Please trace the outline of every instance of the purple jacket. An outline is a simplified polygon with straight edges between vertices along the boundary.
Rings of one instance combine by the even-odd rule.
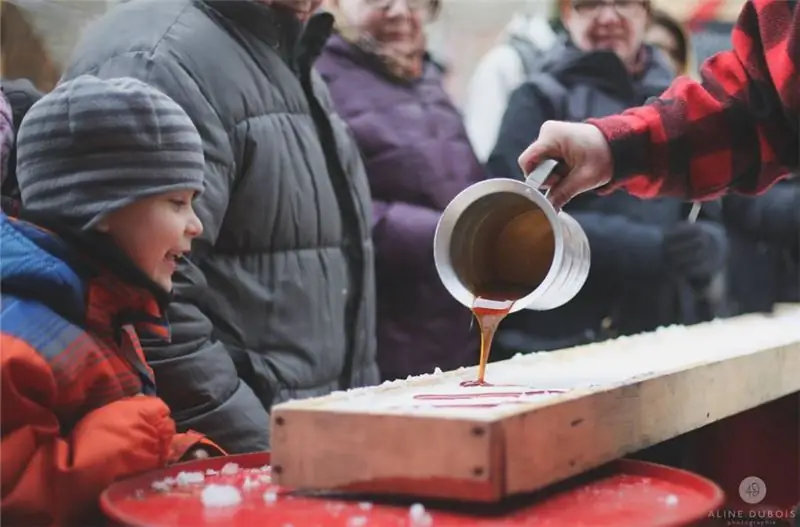
[[[453,299],[442,285],[434,266],[433,237],[441,212],[459,191],[487,177],[469,143],[461,117],[444,90],[440,69],[428,61],[422,80],[412,83],[395,81],[385,75],[372,58],[334,34],[315,65],[327,82],[338,113],[347,122],[361,150],[370,184],[373,201],[373,237],[376,253],[378,320],[378,361],[384,380],[432,372],[437,366],[444,370],[478,364],[479,336],[471,324],[471,312]]]

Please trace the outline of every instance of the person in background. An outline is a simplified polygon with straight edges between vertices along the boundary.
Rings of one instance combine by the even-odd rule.
[[[537,71],[543,52],[554,46],[559,38],[549,21],[553,0],[528,0],[523,12],[515,14],[501,35],[501,41],[486,53],[477,65],[469,83],[466,100],[463,107],[465,123],[470,140],[480,161],[485,163],[495,145],[502,118],[507,106],[510,95],[525,79]]]
[[[734,314],[771,312],[776,304],[782,302],[800,302],[800,181],[796,175],[778,183],[760,196],[727,195],[722,200],[722,214],[720,219],[728,230],[731,240],[731,252],[729,262],[727,284]]]
[[[681,23],[663,11],[653,10],[651,17],[651,22],[647,30],[645,40],[648,44],[661,50],[669,59],[677,76],[691,75],[691,48],[688,33]]]
[[[580,197],[564,209],[576,219],[586,233],[591,251],[591,268],[586,284],[574,299],[562,307],[547,312],[522,311],[509,316],[498,331],[495,342],[503,357],[518,352],[558,349],[619,336],[654,330],[659,326],[680,323],[689,324],[702,321],[696,309],[695,291],[706,285],[725,264],[727,245],[724,229],[708,221],[687,222],[682,200],[671,198],[647,202],[620,192],[605,196],[588,195]],[[674,75],[663,54],[643,43],[649,20],[650,4],[645,0],[575,0],[561,12],[570,39],[547,52],[540,74],[532,77],[511,95],[495,148],[486,164],[495,177],[520,177],[517,156],[538,134],[543,123],[551,119],[575,121],[617,113],[662,93]]]
[[[192,207],[193,198],[203,190],[203,154],[201,138],[187,115],[168,97],[133,79],[102,80],[85,75],[60,86],[33,105],[18,130],[18,175],[23,205],[23,220],[0,215],[0,239],[4,256],[0,262],[1,405],[2,525],[96,525],[101,521],[97,502],[102,491],[115,480],[170,463],[225,453],[198,433],[177,434],[167,405],[156,396],[156,384],[140,347],[143,339],[169,339],[169,328],[164,314],[177,261],[203,229]]]
[[[19,79],[0,79],[0,91],[9,104],[11,112],[10,127],[4,129],[7,152],[7,160],[0,184],[0,196],[3,211],[11,215],[19,214],[20,197],[16,174],[16,133],[24,116],[34,103],[44,95],[27,79],[21,78]]]
[[[0,90],[0,188],[4,185],[9,173],[9,159],[15,144],[15,130],[11,106],[7,98],[4,93]]]
[[[190,427],[206,434],[228,451],[239,453],[266,450],[270,441],[270,409],[274,404],[377,383],[374,270],[369,186],[358,149],[342,120],[335,115],[326,85],[312,67],[332,29],[333,16],[317,12],[319,0],[143,0],[118,4],[86,30],[64,75],[65,80],[90,72],[102,77],[133,76],[161,90],[182,106],[197,127],[204,143],[206,191],[197,199],[196,209],[206,228],[193,245],[192,253],[178,265],[174,298],[168,313],[174,329],[170,344],[149,345],[144,349],[161,387],[159,394],[170,405],[180,429]]]
[[[686,200],[713,199],[729,191],[747,195],[760,194],[800,169],[800,100],[797,96],[800,84],[795,46],[800,40],[800,10],[797,3],[780,0],[746,0],[732,34],[733,50],[714,55],[703,64],[701,71],[702,83],[681,76],[660,96],[639,107],[584,123],[546,122],[538,137],[519,155],[518,164],[525,174],[546,158],[563,159],[564,167],[545,182],[550,202],[558,209],[578,195],[594,189],[602,194],[622,189],[633,195],[648,199],[663,196],[675,196]]]
[[[331,37],[316,65],[327,82],[338,112],[347,122],[362,152],[372,193],[373,227],[376,261],[378,316],[378,363],[384,380],[432,372],[437,367],[448,370],[476,364],[479,344],[471,330],[471,312],[456,302],[443,286],[435,268],[432,249],[435,230],[442,211],[462,189],[485,178],[485,174],[472,149],[460,115],[443,89],[441,71],[426,52],[423,25],[439,11],[439,0],[334,0],[330,6],[337,17],[337,33]]]

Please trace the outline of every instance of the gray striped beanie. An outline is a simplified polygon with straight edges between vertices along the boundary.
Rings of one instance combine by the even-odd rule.
[[[81,229],[90,229],[108,214],[142,198],[180,190],[203,190],[204,155],[200,136],[188,115],[169,97],[144,83],[132,78],[101,79],[84,75],[62,84],[36,102],[26,114],[19,129],[17,140],[17,174],[24,210],[57,218]]]

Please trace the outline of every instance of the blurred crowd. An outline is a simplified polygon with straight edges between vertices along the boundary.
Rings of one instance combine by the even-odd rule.
[[[440,213],[462,189],[488,178],[523,178],[516,160],[548,119],[578,121],[620,112],[659,95],[677,75],[695,75],[689,31],[645,0],[569,0],[558,2],[558,17],[552,18],[535,3],[516,15],[475,70],[463,108],[456,107],[442,84],[447,69],[428,53],[424,29],[442,9],[438,0],[296,0],[134,0],[116,5],[87,28],[53,91],[45,94],[24,78],[3,78],[0,122],[4,244],[28,237],[46,252],[48,265],[2,264],[2,294],[34,299],[85,332],[87,304],[76,307],[36,288],[68,283],[54,261],[75,269],[73,259],[18,225],[27,220],[65,241],[104,225],[137,265],[137,245],[124,242],[146,217],[128,213],[121,224],[103,222],[141,197],[178,190],[196,192],[183,235],[192,251],[178,257],[163,308],[171,329],[168,339],[140,338],[143,384],[151,376],[179,431],[195,430],[229,453],[269,448],[269,409],[279,402],[477,363],[479,339],[469,311],[450,296],[438,278],[431,247]],[[563,307],[546,312],[522,311],[509,316],[498,333],[494,361],[519,353],[554,350],[676,324],[689,324],[743,313],[771,311],[778,302],[800,302],[800,183],[793,177],[755,198],[730,195],[695,206],[675,197],[643,201],[625,193],[580,195],[565,207],[586,231],[592,252],[590,278],[578,296]],[[102,404],[100,383],[75,408],[56,410],[74,425],[84,412]],[[195,160],[194,140],[203,151],[202,194],[186,172]],[[102,249],[70,241],[71,247],[113,269]],[[119,335],[130,308],[105,318],[107,334]],[[155,144],[175,155],[147,157]],[[108,289],[105,300],[121,292]]]

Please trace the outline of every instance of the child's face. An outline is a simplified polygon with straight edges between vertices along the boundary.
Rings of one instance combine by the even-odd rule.
[[[118,244],[141,270],[145,272],[153,281],[169,292],[172,288],[172,276],[177,267],[177,258],[191,251],[191,240],[202,233],[202,224],[192,208],[192,201],[195,191],[185,190],[155,196],[139,200],[111,214],[99,225],[98,229],[111,235]]]

